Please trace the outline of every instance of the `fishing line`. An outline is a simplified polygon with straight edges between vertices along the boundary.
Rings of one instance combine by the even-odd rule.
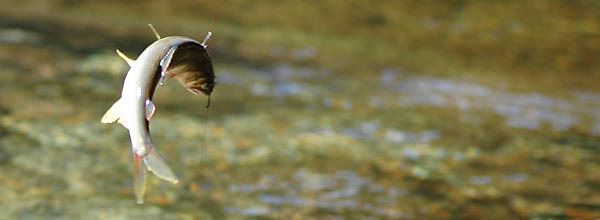
[[[216,6],[215,0],[211,0],[209,4],[210,4],[210,15],[209,30],[211,31],[213,30],[213,26],[215,22]]]
[[[207,132],[209,125],[209,117],[210,109],[209,109],[211,102],[211,96],[209,93],[208,97],[207,102],[205,106],[205,119],[204,121],[205,125],[204,127],[202,143],[199,150],[199,160],[202,160],[204,148],[208,147],[207,146]],[[216,4],[215,0],[209,0],[209,7],[210,15],[208,27],[209,30],[207,35],[204,40],[203,45],[208,53],[209,46],[207,43],[208,39],[210,36],[213,29],[215,18],[215,14]],[[190,190],[194,189],[198,190],[202,184],[201,185],[202,179],[201,181],[202,173],[202,164],[203,163],[199,162],[198,167],[197,179],[194,184],[189,186],[195,187]],[[195,199],[196,206],[201,207],[201,200]]]
[[[203,134],[203,140],[202,144],[200,148],[200,159],[202,159],[203,151],[204,148],[206,148],[207,131],[208,127],[209,111],[211,96],[209,95],[208,97],[207,104],[205,107],[205,121],[204,119],[205,124]]]
[[[208,48],[209,46],[207,42],[211,35],[214,27],[216,10],[216,1],[214,0],[209,0],[209,11],[210,15],[208,27],[209,31],[205,38],[203,43],[202,44],[208,52]],[[206,136],[208,127],[209,109],[211,101],[211,97],[209,94],[208,97],[207,103],[205,107],[206,108],[205,112],[205,125],[203,133],[203,140],[202,144],[200,148],[200,159],[202,159],[203,153],[203,149],[206,148],[207,139]]]
[[[205,125],[204,127],[202,145],[200,146],[199,153],[199,160],[202,160],[203,154],[203,148],[206,148],[207,138],[208,122],[210,109],[209,108],[210,105],[211,95],[208,95],[207,105],[205,107],[205,119],[204,121]],[[199,162],[198,169],[196,184],[192,185],[189,186],[194,187],[189,190],[195,191],[193,189],[197,190],[200,188],[201,184],[201,179],[202,167],[201,162]],[[196,206],[200,207],[201,203],[199,202],[202,200],[194,199]]]

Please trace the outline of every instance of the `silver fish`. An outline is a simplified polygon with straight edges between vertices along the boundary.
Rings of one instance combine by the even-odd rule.
[[[144,50],[136,60],[130,59],[117,49],[117,54],[129,63],[130,69],[125,78],[120,99],[114,103],[101,119],[101,123],[111,123],[118,122],[128,129],[133,153],[134,169],[134,190],[137,203],[142,204],[144,200],[147,171],[151,172],[160,178],[175,184],[179,181],[175,175],[157,151],[151,139],[149,131],[149,122],[156,110],[152,100],[153,95],[157,86],[163,83],[165,76],[175,78],[185,87],[194,94],[204,94],[210,97],[216,82],[210,57],[206,49],[206,42],[211,32],[202,43],[186,37],[176,36],[161,38],[151,25],[151,27],[158,39]]]

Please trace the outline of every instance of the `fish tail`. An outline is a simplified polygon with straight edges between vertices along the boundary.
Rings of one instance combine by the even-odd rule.
[[[137,203],[139,204],[143,204],[144,202],[144,197],[146,189],[147,170],[146,167],[145,163],[142,163],[142,159],[140,155],[139,155],[134,152],[133,154],[134,158],[134,191]]]
[[[171,182],[175,184],[179,182],[179,181],[173,172],[155,149],[156,148],[150,148],[147,154],[142,157],[146,168],[158,177],[164,180]]]

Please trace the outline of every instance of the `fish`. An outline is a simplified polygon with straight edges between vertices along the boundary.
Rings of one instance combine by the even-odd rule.
[[[149,123],[157,109],[152,101],[154,93],[158,85],[163,85],[166,77],[176,79],[184,87],[195,95],[203,94],[210,97],[217,80],[213,70],[212,61],[207,49],[206,43],[210,37],[210,31],[202,43],[188,37],[178,36],[161,37],[151,24],[150,26],[157,39],[140,54],[136,60],[130,58],[118,49],[116,51],[118,55],[127,62],[130,68],[125,77],[120,98],[114,103],[102,117],[101,122],[107,124],[118,123],[124,126],[129,132],[133,156],[134,186],[135,197],[138,204],[143,204],[146,191],[147,172],[151,172],[159,178],[175,184],[180,182],[173,171],[167,164],[156,148],[152,141],[149,130]]]

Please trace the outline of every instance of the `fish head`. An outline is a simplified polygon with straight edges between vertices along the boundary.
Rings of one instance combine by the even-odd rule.
[[[197,95],[202,94],[209,96],[212,92],[216,84],[216,79],[212,65],[212,61],[204,45],[194,42],[186,42],[177,46],[168,65],[167,64],[166,74],[168,77],[175,78],[189,91]]]
[[[184,72],[177,73],[175,77],[180,83],[183,86],[189,91],[197,95],[202,94],[209,96],[211,94],[216,83],[216,78],[212,75],[201,72],[197,71],[188,71]]]

